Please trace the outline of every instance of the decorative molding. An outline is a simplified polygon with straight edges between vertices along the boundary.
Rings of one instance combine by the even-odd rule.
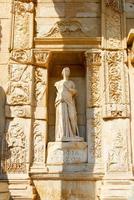
[[[70,38],[71,37],[88,37],[88,32],[86,32],[80,23],[81,22],[79,22],[75,20],[63,20],[56,22],[54,25],[47,34],[42,35],[41,37],[58,38],[66,37]]]
[[[47,67],[48,64],[50,59],[51,53],[50,51],[47,51],[35,49],[36,50],[33,50],[34,63],[39,66],[42,66]]]
[[[37,49],[19,49],[21,50],[17,49],[19,50],[13,50],[11,53],[10,59],[13,61],[14,61],[21,64],[29,64],[45,67],[47,67],[50,59],[51,53],[50,51],[41,50]]]

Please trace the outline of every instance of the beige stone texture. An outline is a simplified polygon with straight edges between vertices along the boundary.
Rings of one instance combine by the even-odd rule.
[[[35,0],[0,0],[0,200],[9,200],[9,196],[14,200],[134,200],[134,195],[134,104],[134,5],[134,0]],[[58,81],[62,79],[61,72],[64,67],[69,67],[71,71],[70,78],[74,83],[78,92],[76,99],[77,123],[80,134],[80,138],[74,137],[73,142],[71,137],[65,141],[55,142],[55,131],[56,111],[55,106],[56,90],[53,85]],[[58,119],[61,120],[61,114]]]
[[[48,143],[48,147],[47,164],[49,165],[53,165],[62,164],[62,165],[66,164],[85,163],[87,162],[87,143],[83,142],[77,142],[73,141],[75,142],[50,142]]]
[[[52,200],[54,199],[59,200],[63,199],[70,200],[86,200],[90,199],[93,200],[98,196],[94,194],[96,193],[95,182],[85,181],[76,181],[70,180],[72,181],[56,180],[45,180],[47,181],[43,181],[37,182],[39,181],[34,181],[36,187],[38,192],[43,200]]]

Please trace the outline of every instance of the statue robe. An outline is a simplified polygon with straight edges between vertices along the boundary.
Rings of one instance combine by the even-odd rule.
[[[76,94],[76,91],[75,86],[73,82],[69,80],[62,80],[60,81],[55,83],[55,86],[57,90],[57,96],[55,101],[56,113],[56,120],[55,133],[56,141],[62,141],[67,138],[69,139],[70,137],[72,138],[78,136],[79,136],[77,122],[77,115],[76,111],[75,102],[74,98]]]

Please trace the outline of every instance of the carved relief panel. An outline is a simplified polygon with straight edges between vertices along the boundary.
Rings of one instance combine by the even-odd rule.
[[[33,124],[33,137],[32,135],[33,150],[32,167],[33,169],[39,167],[37,168],[42,168],[45,166],[46,156],[47,135],[47,84],[48,86],[47,73],[48,73],[46,68],[38,67],[36,67],[34,73],[34,106],[33,113],[34,117]]]
[[[19,64],[11,64],[9,67],[9,80],[10,80],[8,85],[7,94],[7,104],[12,105],[21,105],[19,104],[27,105],[31,104],[32,92],[31,94],[32,81],[32,77],[33,73],[32,70],[33,70],[32,66],[23,65]]]
[[[102,100],[101,81],[101,70],[102,56],[102,52],[97,50],[86,51],[86,55],[87,75],[87,128],[88,148],[88,162],[91,163],[96,163],[100,164],[102,161],[102,112]]]
[[[13,15],[12,22],[14,23],[14,27],[15,27],[12,34],[12,40],[11,49],[23,49],[32,48],[33,44],[33,20],[34,4],[33,2],[35,1],[24,1],[18,0],[20,1],[15,0],[14,3]]]
[[[27,135],[29,135],[28,129],[29,131],[31,124],[27,120],[19,118],[15,118],[12,120],[7,120],[6,123],[5,137],[3,137],[3,157],[2,155],[3,163],[3,170],[8,173],[26,173],[27,169],[26,162],[27,164],[28,156],[28,148],[29,144]]]
[[[105,91],[105,95],[104,100],[105,104],[103,108],[103,117],[106,118],[112,118],[129,117],[130,113],[129,108],[129,96],[128,77],[128,71],[127,67],[125,63],[126,56],[125,51],[121,50],[123,51],[108,51],[104,52],[104,75],[105,79],[104,83]]]

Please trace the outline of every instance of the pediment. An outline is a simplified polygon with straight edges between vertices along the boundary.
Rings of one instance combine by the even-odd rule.
[[[52,28],[50,29],[48,33],[42,35],[41,38],[65,38],[82,37],[88,37],[88,34],[84,29],[80,23],[81,22],[79,22],[75,20],[63,20],[56,22]]]

